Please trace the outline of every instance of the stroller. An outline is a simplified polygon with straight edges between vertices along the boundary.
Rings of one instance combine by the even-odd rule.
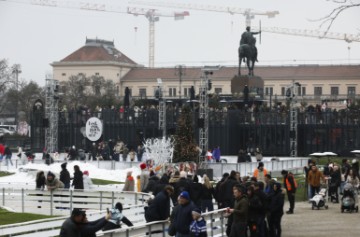
[[[318,210],[322,207],[325,207],[323,208],[328,209],[328,205],[326,205],[326,197],[327,189],[325,188],[321,188],[320,192],[314,195],[314,197],[310,199],[310,201],[312,204],[312,209],[313,211],[316,207]]]
[[[350,213],[354,211],[357,212],[358,212],[358,199],[356,190],[353,186],[352,184],[348,183],[344,186],[343,198],[342,196],[341,203],[341,212],[343,213],[345,210],[350,212]]]

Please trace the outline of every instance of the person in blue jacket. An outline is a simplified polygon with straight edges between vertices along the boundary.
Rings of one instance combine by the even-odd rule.
[[[181,192],[178,198],[179,207],[177,209],[176,214],[175,214],[173,223],[176,231],[176,237],[190,237],[190,225],[193,220],[192,215],[192,211],[196,208],[195,204],[191,201],[189,193],[186,191],[182,191],[184,192]]]
[[[220,162],[221,153],[220,148],[218,145],[217,147],[213,149],[213,151],[212,155],[214,160],[218,163]]]

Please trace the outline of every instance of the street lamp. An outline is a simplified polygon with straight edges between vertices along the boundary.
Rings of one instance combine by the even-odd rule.
[[[12,74],[15,75],[15,85],[17,93],[18,95],[19,85],[18,79],[19,81],[19,75],[22,71],[21,70],[21,66],[18,64],[14,64],[12,68]],[[18,97],[15,104],[15,124],[17,127],[18,121]]]

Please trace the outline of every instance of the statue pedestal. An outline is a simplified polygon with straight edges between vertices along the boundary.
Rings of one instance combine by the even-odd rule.
[[[243,93],[245,85],[247,85],[249,89],[249,92],[255,92],[262,97],[263,93],[264,83],[263,79],[261,77],[255,76],[242,75],[240,76],[234,76],[231,81],[231,93],[234,94],[239,93]]]

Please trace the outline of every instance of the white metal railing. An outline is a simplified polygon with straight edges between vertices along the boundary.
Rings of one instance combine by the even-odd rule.
[[[167,231],[170,223],[167,221],[157,221],[131,227],[124,228],[110,231],[103,232],[100,236],[109,237],[130,237],[138,236],[136,237],[149,236],[155,237],[160,236],[164,236],[162,237],[168,236]],[[226,236],[226,229],[225,224],[227,223],[227,219],[224,216],[226,209],[220,209],[211,212],[207,212],[202,214],[207,223],[207,228],[208,236]]]
[[[51,191],[43,191],[30,189],[2,188],[0,191],[0,206],[10,207],[14,212],[23,212],[36,213],[50,215],[69,215],[73,208],[85,208],[91,211],[100,211],[104,210],[108,207],[114,206],[116,202],[121,202],[125,207],[127,206],[144,205],[149,198],[151,194],[145,193],[114,191],[100,191],[96,190],[90,191],[75,191],[71,190]]]

